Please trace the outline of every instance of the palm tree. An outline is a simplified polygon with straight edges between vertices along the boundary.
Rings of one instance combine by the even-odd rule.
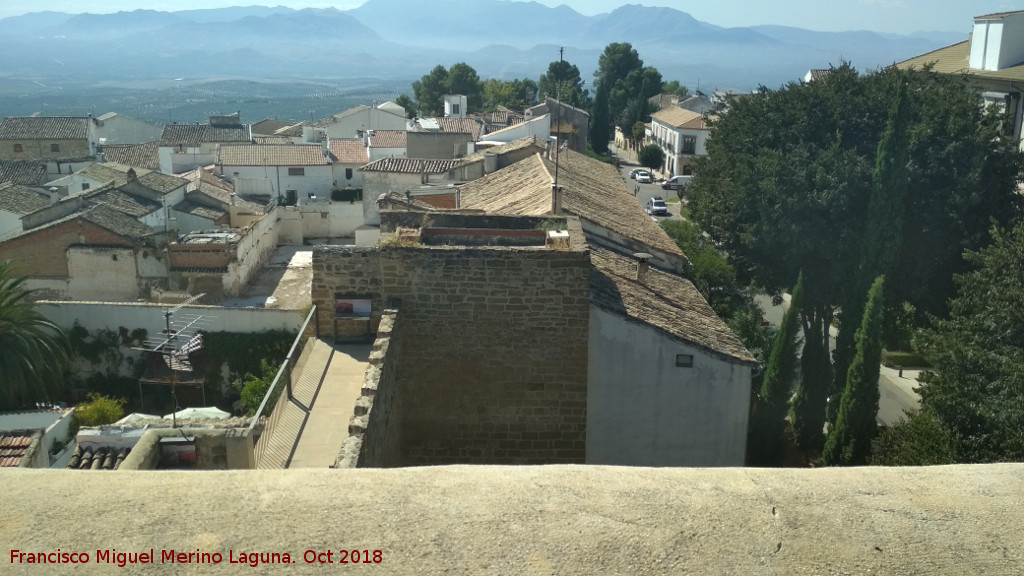
[[[0,262],[0,409],[20,408],[40,400],[55,400],[64,383],[64,367],[68,360],[70,347],[66,336],[59,326],[48,320],[36,310],[34,302],[30,299],[33,291],[25,288],[25,278],[14,277],[12,261]]]

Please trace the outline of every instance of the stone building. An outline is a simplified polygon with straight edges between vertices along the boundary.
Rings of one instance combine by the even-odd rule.
[[[31,161],[54,161],[92,157],[95,153],[93,128],[88,117],[8,117],[0,121],[0,160]]]

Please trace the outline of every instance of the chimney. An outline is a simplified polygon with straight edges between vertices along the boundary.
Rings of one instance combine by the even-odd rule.
[[[633,256],[637,261],[636,276],[636,280],[638,283],[646,285],[646,277],[649,265],[648,264],[648,260],[654,257],[648,253],[641,252],[639,253],[634,253]]]
[[[557,216],[561,214],[562,206],[562,186],[558,186],[553,184],[552,187],[552,214]]]
[[[50,187],[48,191],[49,193],[49,198],[51,205],[59,203],[59,189],[56,187]]]

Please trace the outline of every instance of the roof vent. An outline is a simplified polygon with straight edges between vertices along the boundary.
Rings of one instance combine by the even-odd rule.
[[[641,284],[646,284],[646,277],[649,265],[647,261],[655,257],[651,254],[643,252],[633,253],[633,257],[637,260],[636,277],[636,281]]]

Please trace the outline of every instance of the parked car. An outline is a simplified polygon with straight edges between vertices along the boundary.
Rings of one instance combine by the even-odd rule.
[[[641,168],[635,168],[630,171],[629,176],[632,179],[636,179],[636,176],[638,172],[645,171]]]
[[[693,176],[691,175],[680,176],[676,176],[664,181],[661,185],[662,188],[666,190],[675,190],[685,188],[690,182]]]
[[[662,215],[660,216],[668,215],[668,211],[667,206],[663,198],[659,196],[656,196],[649,199],[645,207],[646,212],[651,215]]]
[[[649,172],[640,170],[642,171],[638,171],[635,178],[638,183],[652,183],[653,181],[652,175]]]

